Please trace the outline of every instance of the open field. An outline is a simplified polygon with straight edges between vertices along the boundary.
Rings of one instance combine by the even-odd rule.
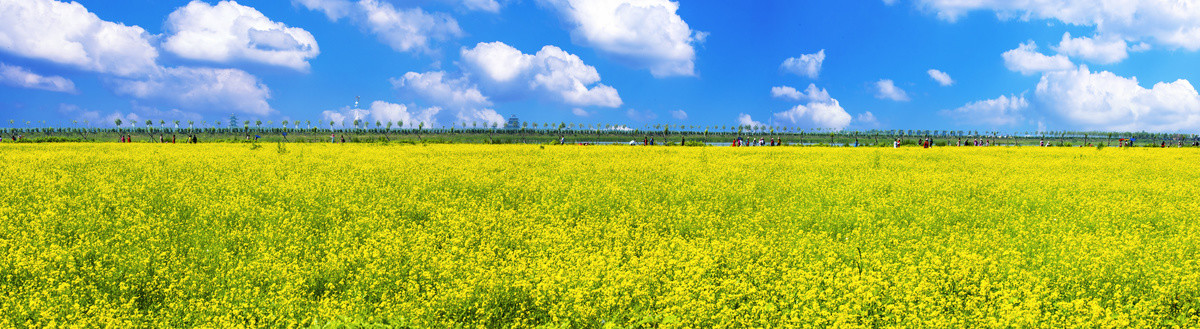
[[[1102,148],[782,148],[463,145],[269,144],[253,149],[247,144],[61,144],[0,144],[0,327],[269,327],[310,326],[331,321],[439,328],[457,323],[472,327],[637,327],[799,326],[804,327],[1200,327],[1200,197],[1200,149]]]

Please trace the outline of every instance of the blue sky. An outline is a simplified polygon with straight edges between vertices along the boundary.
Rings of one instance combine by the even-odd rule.
[[[467,0],[119,1],[0,0],[0,119],[65,126],[74,121],[112,127],[114,119],[216,122],[236,113],[240,120],[342,122],[359,119],[436,125],[497,122],[513,114],[532,122],[615,124],[636,128],[657,124],[700,126],[767,125],[811,129],[942,129],[1017,132],[1044,130],[1098,130],[1194,132],[1200,128],[1200,96],[1189,81],[1196,81],[1200,44],[1200,2],[1157,0],[1067,1],[1063,0],[995,1],[910,0],[808,1],[532,0]]]

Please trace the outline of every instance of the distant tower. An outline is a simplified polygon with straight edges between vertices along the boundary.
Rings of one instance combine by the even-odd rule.
[[[504,127],[506,129],[520,129],[520,120],[515,116],[517,115],[512,115],[507,121]]]

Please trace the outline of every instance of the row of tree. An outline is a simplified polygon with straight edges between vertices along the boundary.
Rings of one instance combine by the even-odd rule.
[[[633,135],[664,135],[679,134],[702,135],[749,135],[828,136],[832,138],[926,138],[949,139],[964,138],[1007,139],[1011,138],[1059,140],[1076,139],[1109,139],[1130,138],[1148,140],[1197,140],[1198,135],[1171,133],[1076,131],[1010,132],[967,130],[877,130],[855,131],[824,128],[801,128],[782,126],[752,125],[735,125],[707,126],[662,124],[646,125],[640,130],[622,124],[540,123],[522,122],[520,127],[504,127],[494,122],[464,122],[427,129],[426,122],[382,121],[371,122],[360,119],[344,122],[317,120],[315,126],[311,120],[280,120],[277,127],[275,121],[239,120],[232,115],[228,120],[209,121],[151,120],[131,122],[115,118],[112,128],[93,128],[89,122],[72,121],[73,127],[48,127],[43,120],[41,127],[33,126],[31,121],[25,121],[26,127],[15,127],[15,120],[9,120],[10,127],[4,130],[6,134],[74,134],[123,132],[132,133],[281,133],[294,132],[317,133],[321,132],[382,133],[459,133],[518,134],[531,133]]]

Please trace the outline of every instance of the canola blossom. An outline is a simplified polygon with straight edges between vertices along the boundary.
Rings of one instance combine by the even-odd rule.
[[[401,327],[994,327],[1200,327],[1200,242],[1199,149],[1001,148],[904,148],[696,147],[295,144],[252,148],[244,144],[7,144],[0,151],[0,327],[317,327],[334,322]]]

